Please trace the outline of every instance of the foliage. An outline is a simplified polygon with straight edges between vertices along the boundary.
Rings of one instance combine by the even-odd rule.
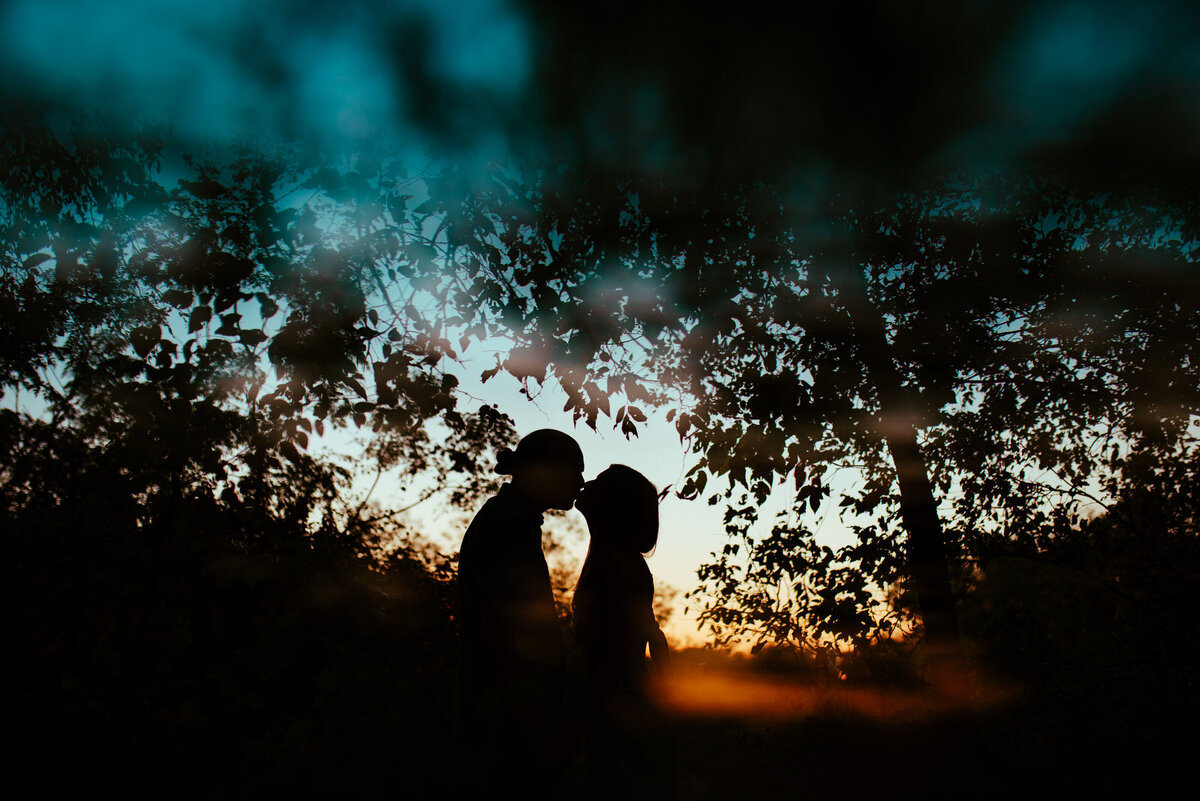
[[[171,510],[144,498],[138,474],[111,448],[89,443],[69,428],[56,429],[1,412],[0,419],[7,491],[20,486],[20,500],[5,492],[3,580],[5,620],[13,651],[11,720],[24,734],[10,750],[17,765],[48,792],[199,795],[253,792],[273,788],[378,791],[391,786],[393,774],[377,771],[383,763],[409,775],[410,784],[433,787],[447,780],[450,731],[436,722],[449,719],[455,645],[453,583],[445,568],[407,547],[378,560],[368,557],[362,530],[309,522],[315,508],[332,501],[339,478],[312,461],[281,466],[290,493],[267,502],[216,496],[203,485],[182,488]]]
[[[633,435],[648,403],[670,404],[669,415],[699,457],[682,494],[712,493],[711,477],[729,482],[708,501],[723,504],[731,544],[700,572],[710,599],[705,616],[720,634],[753,631],[766,640],[899,636],[912,631],[913,549],[905,550],[898,468],[910,467],[940,495],[947,541],[967,557],[993,536],[1015,538],[1053,509],[1067,517],[1101,484],[1109,494],[1124,486],[1126,460],[1164,458],[1191,438],[1200,403],[1196,347],[1200,293],[1191,264],[1197,239],[1191,207],[1140,196],[1078,194],[1070,177],[965,176],[897,197],[887,206],[839,207],[808,217],[768,186],[747,187],[712,211],[670,194],[671,186],[613,183],[602,173],[574,174],[569,167],[519,175],[499,172],[465,199],[433,191],[450,226],[468,230],[475,261],[511,326],[514,348],[502,367],[519,378],[560,382],[577,417],[594,426],[602,415]],[[859,541],[836,552],[819,546],[806,519],[821,508],[834,485]],[[795,498],[768,534],[754,534],[760,508],[785,480]],[[879,602],[888,590],[895,603],[881,615]],[[962,572],[956,556],[948,564],[952,577]]]
[[[1065,503],[1121,477],[1119,450],[1163,454],[1188,433],[1196,410],[1194,232],[1195,118],[1188,95],[1196,76],[1180,45],[1199,19],[1179,4],[1163,0],[1144,29],[1128,25],[1124,3],[1102,3],[1083,15],[1067,4],[963,4],[954,8],[808,8],[802,28],[774,25],[755,7],[734,19],[675,3],[581,11],[561,4],[529,3],[537,53],[531,87],[537,102],[530,161],[469,185],[469,194],[432,190],[433,199],[474,253],[492,305],[514,329],[514,350],[496,369],[561,383],[579,420],[609,417],[626,434],[634,433],[648,403],[667,404],[702,462],[685,492],[712,493],[712,477],[731,480],[722,497],[738,550],[714,557],[711,616],[764,637],[852,636],[882,622],[867,601],[886,592],[945,640],[955,639],[953,587],[963,572],[954,551],[977,552],[980,539]],[[828,561],[808,533],[832,487],[860,541]],[[795,499],[760,557],[746,527],[782,478]],[[1106,70],[1072,70],[1073,47],[1045,47],[1059,36],[1120,44],[1131,60],[1096,50],[1089,59]],[[801,554],[807,563],[771,566],[776,554]]]
[[[1089,765],[1126,764],[1170,774],[1184,757],[1176,733],[1188,725],[1200,706],[1191,665],[1196,662],[1200,640],[1191,607],[1200,560],[1194,444],[1170,464],[1147,461],[1126,468],[1135,477],[1103,514],[1088,520],[1044,519],[1020,541],[996,539],[982,553],[963,603],[964,626],[977,646],[980,663],[989,671],[989,679],[1016,688],[1011,703],[984,717],[991,737],[1008,759],[1055,771],[1078,771]]]
[[[155,794],[190,775],[196,794],[284,788],[376,792],[392,785],[382,763],[410,772],[409,784],[433,787],[447,782],[452,688],[454,645],[452,571],[443,556],[432,557],[348,492],[351,471],[316,454],[316,441],[336,428],[361,427],[375,435],[369,455],[381,470],[396,468],[412,483],[451,489],[449,503],[469,506],[496,486],[490,468],[494,450],[515,441],[511,420],[493,407],[460,410],[451,363],[470,340],[450,344],[445,303],[451,278],[435,255],[412,194],[421,190],[398,162],[374,160],[367,150],[341,158],[302,149],[216,151],[186,158],[153,131],[133,133],[82,118],[67,126],[10,108],[0,131],[0,327],[5,409],[0,410],[0,494],[6,622],[14,637],[15,722],[25,732],[16,759],[56,787],[84,781],[89,791]]]
[[[477,480],[490,449],[509,443],[514,435],[507,417],[488,407],[467,415],[457,409],[456,377],[444,367],[457,353],[446,337],[448,283],[423,230],[427,217],[410,202],[420,182],[407,176],[401,163],[377,159],[367,149],[344,157],[340,172],[333,156],[295,148],[268,154],[247,149],[164,165],[164,158],[179,158],[150,132],[122,136],[84,119],[63,134],[39,118],[12,113],[4,127],[3,243],[4,373],[8,396],[27,391],[38,416],[77,428],[85,438],[128,449],[127,465],[138,467],[145,491],[170,495],[173,483],[206,483],[213,492],[269,497],[290,464],[302,464],[311,438],[325,435],[326,424],[368,426],[383,440],[375,451],[383,466],[403,465],[412,473],[470,477],[455,500],[466,504],[488,488]],[[177,170],[181,176],[174,187],[165,180]]]
[[[693,486],[702,487],[706,473],[731,475],[743,489],[727,513],[727,527],[748,549],[741,569],[729,551],[703,570],[718,601],[711,611],[760,628],[771,639],[825,634],[846,638],[879,625],[889,636],[906,630],[904,614],[872,620],[872,589],[907,585],[904,553],[898,549],[900,498],[884,444],[900,414],[915,418],[931,478],[944,499],[942,515],[965,557],[994,537],[1017,539],[1051,512],[1069,517],[1095,490],[1112,497],[1133,478],[1126,475],[1128,459],[1178,459],[1172,451],[1194,438],[1193,422],[1200,409],[1194,350],[1199,296],[1190,262],[1195,240],[1186,218],[1101,200],[1080,201],[1058,187],[1041,183],[989,209],[981,203],[979,188],[931,194],[854,224],[865,245],[861,258],[872,306],[885,322],[890,357],[903,384],[908,409],[890,410],[862,366],[870,360],[847,334],[855,325],[844,294],[823,287],[818,256],[775,291],[745,301],[729,334],[711,330],[697,340],[705,384],[700,410],[721,421],[697,438],[705,450]],[[833,553],[819,547],[804,521],[829,491],[828,469],[846,465],[861,476],[859,487],[839,500],[860,542]],[[758,543],[748,529],[771,486],[793,469],[797,494],[793,509]]]

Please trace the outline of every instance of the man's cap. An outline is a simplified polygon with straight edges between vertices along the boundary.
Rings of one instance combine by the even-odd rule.
[[[501,450],[497,456],[496,473],[512,475],[519,466],[539,462],[566,462],[582,472],[584,465],[582,450],[574,438],[563,432],[553,429],[539,429],[528,434],[519,441],[515,451],[507,448]]]

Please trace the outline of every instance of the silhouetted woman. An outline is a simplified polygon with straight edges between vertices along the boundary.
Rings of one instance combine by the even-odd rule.
[[[649,668],[646,657],[648,645],[654,670],[660,674],[669,669],[669,649],[653,613],[654,582],[643,555],[656,547],[658,533],[658,498],[654,486],[640,473],[624,465],[613,465],[583,487],[575,505],[588,522],[590,545],[573,598],[574,629],[583,654],[591,691],[587,720],[585,749],[591,795],[596,798],[632,799],[643,798],[667,799],[673,797],[674,773],[673,748],[660,716],[648,695]]]
[[[504,449],[499,455],[496,471],[513,479],[483,505],[465,533],[458,562],[460,663],[456,723],[466,751],[466,795],[478,797],[515,793],[522,797],[547,797],[554,792],[564,747],[561,736],[564,647],[542,543],[542,514],[548,509],[570,509],[582,485],[583,455],[575,439],[557,430],[541,429],[522,438],[515,451]]]

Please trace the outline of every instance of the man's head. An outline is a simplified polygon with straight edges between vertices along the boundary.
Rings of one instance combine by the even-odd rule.
[[[520,440],[515,451],[504,449],[498,454],[496,472],[513,476],[512,486],[543,509],[570,509],[583,483],[584,458],[578,443],[569,435],[553,429],[540,429],[529,434]]]

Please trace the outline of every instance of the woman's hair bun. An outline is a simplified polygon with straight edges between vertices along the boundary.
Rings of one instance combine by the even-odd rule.
[[[514,471],[516,464],[516,454],[511,448],[503,448],[497,454],[497,459],[495,472],[504,475],[511,475]]]

